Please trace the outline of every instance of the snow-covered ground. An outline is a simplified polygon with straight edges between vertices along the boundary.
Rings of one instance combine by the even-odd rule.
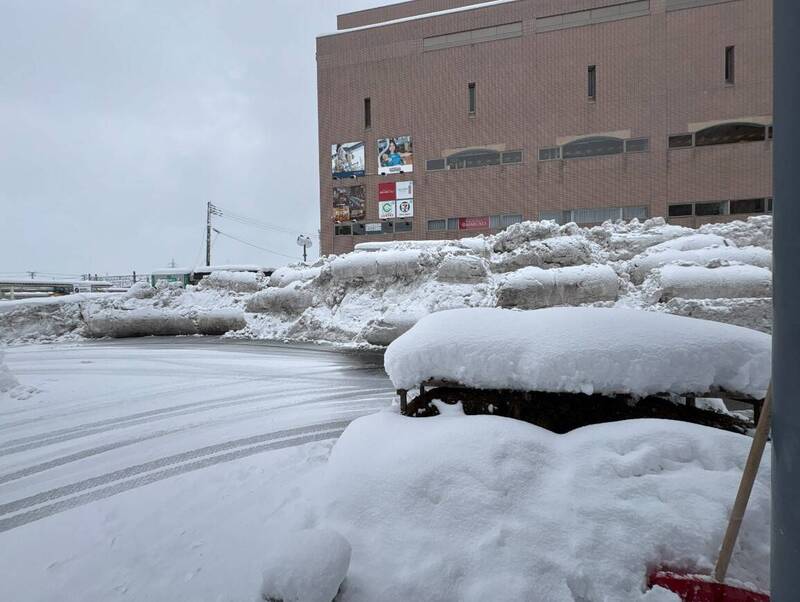
[[[661,218],[585,228],[551,222],[518,223],[495,235],[456,240],[361,243],[353,253],[324,257],[313,265],[282,266],[267,279],[248,273],[215,272],[196,286],[183,289],[163,284],[157,291],[142,283],[123,295],[75,295],[55,300],[0,301],[0,343],[146,334],[221,334],[244,338],[331,342],[350,345],[386,345],[429,313],[464,307],[501,307],[527,309],[564,305],[618,306],[721,321],[771,333],[771,215],[725,224],[707,224],[697,230],[668,224]]]
[[[253,600],[258,596],[265,553],[286,514],[303,523],[303,497],[320,479],[331,446],[351,420],[388,406],[393,394],[378,354],[335,352],[322,348],[223,342],[196,337],[8,347],[0,363],[0,379],[15,386],[0,392],[0,562],[0,600],[38,601],[68,599],[87,601],[134,600]],[[8,394],[20,385],[37,389],[26,400]]]

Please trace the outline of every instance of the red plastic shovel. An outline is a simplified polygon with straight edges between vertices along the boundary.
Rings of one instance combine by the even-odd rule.
[[[769,595],[726,584],[724,582],[731,557],[763,453],[769,433],[772,396],[772,386],[770,383],[759,420],[723,541],[713,577],[702,575],[686,575],[665,570],[656,570],[648,576],[648,587],[660,586],[675,593],[685,602],[769,602]]]

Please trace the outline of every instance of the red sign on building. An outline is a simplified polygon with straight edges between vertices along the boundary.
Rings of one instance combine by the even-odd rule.
[[[459,229],[465,230],[466,229],[490,229],[490,219],[487,215],[483,217],[475,217],[459,218]]]
[[[378,183],[378,201],[391,201],[396,200],[396,182],[386,182],[384,183]]]

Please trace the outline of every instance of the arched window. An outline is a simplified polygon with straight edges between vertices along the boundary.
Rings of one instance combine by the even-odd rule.
[[[695,133],[695,146],[702,146],[766,140],[766,127],[760,124],[746,123],[726,123],[708,127]]]
[[[562,147],[562,159],[619,154],[624,152],[624,140],[619,138],[595,136],[581,139],[570,142]]]
[[[488,165],[499,165],[501,160],[499,151],[487,149],[469,149],[452,154],[447,157],[447,169],[454,169],[478,167]]]

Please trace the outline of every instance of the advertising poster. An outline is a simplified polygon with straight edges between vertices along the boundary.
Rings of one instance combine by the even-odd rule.
[[[381,223],[366,223],[365,228],[366,232],[371,233],[381,233],[383,229],[383,227]]]
[[[366,211],[366,194],[364,185],[344,187],[335,187],[333,190],[333,218],[335,222],[356,221],[365,219]]]
[[[380,139],[377,141],[378,151],[378,173],[382,175],[413,172],[413,153],[411,136],[397,136],[399,137]]]
[[[396,203],[396,218],[408,218],[413,217],[413,199],[397,200]]]
[[[413,199],[413,181],[400,181],[398,182],[387,182],[378,184],[378,201],[384,201]]]
[[[396,217],[396,201],[379,201],[379,219],[392,219]]]
[[[413,181],[401,181],[396,183],[396,199],[399,200],[409,199],[413,199]]]
[[[364,142],[349,142],[340,144],[333,144],[331,148],[332,172],[333,178],[337,179],[357,177],[361,177],[365,175],[365,149]]]

